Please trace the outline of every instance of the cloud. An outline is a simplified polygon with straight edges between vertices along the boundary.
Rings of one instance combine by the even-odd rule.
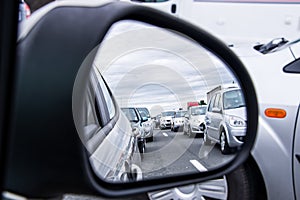
[[[226,66],[217,58],[211,53],[191,40],[179,35],[155,27],[142,25],[130,22],[125,22],[114,27],[110,35],[108,35],[106,41],[102,44],[94,62],[94,66],[98,68],[121,106],[141,106],[148,107],[149,111],[154,106],[164,109],[177,109],[186,105],[186,101],[199,101],[206,98],[207,91],[221,84],[231,83],[235,79]]]

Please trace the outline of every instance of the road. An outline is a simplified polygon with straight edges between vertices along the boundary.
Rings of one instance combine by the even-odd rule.
[[[191,173],[203,172],[221,165],[227,162],[235,156],[233,155],[225,155],[221,154],[219,145],[204,145],[203,138],[199,137],[194,138],[190,138],[182,132],[174,132],[169,129],[164,130],[154,129],[154,138],[153,142],[146,143],[146,151],[143,157],[141,165],[142,171],[143,171],[144,179],[152,179],[150,178],[172,175],[176,174]]]

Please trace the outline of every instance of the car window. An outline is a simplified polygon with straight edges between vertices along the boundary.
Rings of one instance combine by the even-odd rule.
[[[213,107],[216,108],[220,108],[220,101],[219,103],[220,99],[220,94],[218,94],[220,93],[216,94],[216,96]]]
[[[224,93],[223,98],[224,109],[232,109],[236,108],[245,107],[245,102],[241,90],[235,90],[231,91],[228,91]]]
[[[216,95],[214,95],[211,99],[209,103],[208,110],[210,112],[211,112],[213,107]]]
[[[137,108],[137,110],[138,110],[140,114],[142,114],[148,118],[150,118],[150,114],[148,109],[146,108]]]
[[[121,109],[128,119],[130,121],[138,121],[138,117],[136,112],[134,108],[121,108]]]
[[[176,112],[175,118],[176,117],[185,117],[183,116],[187,113],[184,111],[180,112]]]
[[[98,70],[96,69],[98,68],[95,68],[95,72],[97,79],[98,80],[104,96],[106,104],[108,109],[109,117],[111,120],[114,117],[116,112],[114,102],[113,104],[112,96],[108,90],[107,87],[104,82],[103,79],[100,74]]]
[[[175,114],[175,112],[164,112],[160,115],[163,117],[170,116],[174,116]]]
[[[194,115],[204,115],[206,112],[206,107],[192,107],[191,110],[191,114]]]

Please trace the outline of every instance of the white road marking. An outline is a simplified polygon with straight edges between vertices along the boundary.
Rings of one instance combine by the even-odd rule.
[[[162,134],[166,137],[168,137],[168,134],[164,132]]]
[[[191,164],[193,164],[193,166],[197,169],[199,170],[197,171],[203,172],[207,171],[207,167],[206,169],[199,161],[195,160],[190,160]]]

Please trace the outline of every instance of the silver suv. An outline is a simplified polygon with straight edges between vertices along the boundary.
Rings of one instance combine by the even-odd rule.
[[[214,93],[210,99],[205,119],[206,125],[206,131],[204,135],[204,141],[207,142],[213,141],[219,143],[221,147],[221,152],[224,154],[232,153],[239,147],[243,144],[243,140],[246,132],[246,115],[245,104],[242,91],[238,88],[235,87],[231,88],[222,88]]]

